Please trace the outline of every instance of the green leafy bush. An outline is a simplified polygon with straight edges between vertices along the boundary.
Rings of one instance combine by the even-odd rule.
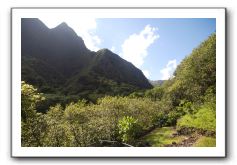
[[[197,113],[193,114],[187,114],[180,119],[178,121],[177,125],[179,128],[188,127],[200,129],[211,131],[215,131],[216,127],[216,115],[215,110],[210,107],[206,105],[202,106],[197,111]]]
[[[138,128],[137,124],[137,120],[132,117],[128,116],[124,116],[123,118],[119,120],[118,126],[119,130],[119,134],[121,137],[122,141],[126,143],[130,143],[134,142],[137,131],[140,131],[136,129]]]

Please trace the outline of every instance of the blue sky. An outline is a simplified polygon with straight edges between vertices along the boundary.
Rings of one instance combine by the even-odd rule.
[[[83,38],[87,47],[92,50],[96,51],[102,48],[107,48],[134,64],[137,67],[142,70],[148,79],[155,80],[167,79],[171,77],[173,72],[179,63],[188,55],[203,41],[209,37],[212,33],[216,31],[216,20],[211,18],[173,18],[175,19],[167,18],[160,19],[156,18],[155,19],[143,18],[109,18],[85,20],[60,20],[53,22],[43,18],[40,18],[50,29],[65,21],[69,26],[73,28],[77,34]]]

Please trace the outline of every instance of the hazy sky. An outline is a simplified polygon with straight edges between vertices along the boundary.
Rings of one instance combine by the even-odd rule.
[[[56,19],[39,18],[50,28],[52,28],[65,21],[69,26],[73,28],[76,33],[83,38],[87,47],[91,50],[97,51],[102,48],[108,48],[128,61],[132,62],[137,67],[142,70],[145,75],[148,79],[155,80],[167,79],[171,77],[173,72],[179,63],[188,55],[205,39],[216,30],[216,20],[211,18],[206,18],[202,19],[197,18],[193,19],[188,18],[180,19],[175,18],[175,19],[168,18],[164,19],[132,18],[119,18],[113,19],[109,18],[97,19],[89,19],[79,20],[67,18],[55,20]]]

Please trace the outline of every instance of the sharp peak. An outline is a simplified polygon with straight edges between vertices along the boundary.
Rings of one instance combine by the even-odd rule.
[[[66,22],[63,22],[61,23],[55,27],[50,30],[62,31],[60,30],[67,31],[73,33],[74,33],[79,37],[81,37],[77,35],[73,28],[69,26]]]
[[[64,26],[69,27],[67,23],[65,22],[60,23],[57,27],[62,26]]]
[[[55,27],[51,29],[62,29],[60,28],[73,29],[69,26],[68,25],[68,24],[65,22],[63,22],[61,23]]]
[[[104,48],[99,50],[96,52],[101,53],[99,52],[104,53],[108,52],[113,53],[112,51],[106,48]]]

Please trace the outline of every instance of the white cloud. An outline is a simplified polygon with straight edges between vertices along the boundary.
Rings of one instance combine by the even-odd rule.
[[[176,59],[169,61],[166,66],[166,67],[160,70],[160,72],[162,75],[162,80],[166,80],[173,77],[173,73],[175,70],[177,66],[177,64]]]
[[[112,46],[110,50],[113,52],[115,52],[116,49],[115,46]]]
[[[49,28],[53,28],[62,23],[63,22],[67,23],[69,27],[70,27],[76,32],[78,36],[82,37],[88,49],[95,51],[99,50],[100,49],[99,46],[101,42],[101,40],[95,33],[95,32],[97,25],[96,20],[93,18],[88,18],[76,17],[71,17],[67,16],[63,17],[48,16],[46,17],[40,17],[39,19],[45,23]]]
[[[143,74],[147,77],[145,78],[149,78],[150,76],[150,74],[148,70],[142,70]]]
[[[159,35],[157,34],[156,33],[158,29],[149,25],[146,25],[144,29],[138,34],[135,34],[137,33],[131,35],[126,39],[122,45],[122,51],[119,55],[128,61],[132,62],[137,68],[141,67],[144,62],[145,57],[148,55],[147,50],[151,44],[153,44],[155,40],[159,38]]]

